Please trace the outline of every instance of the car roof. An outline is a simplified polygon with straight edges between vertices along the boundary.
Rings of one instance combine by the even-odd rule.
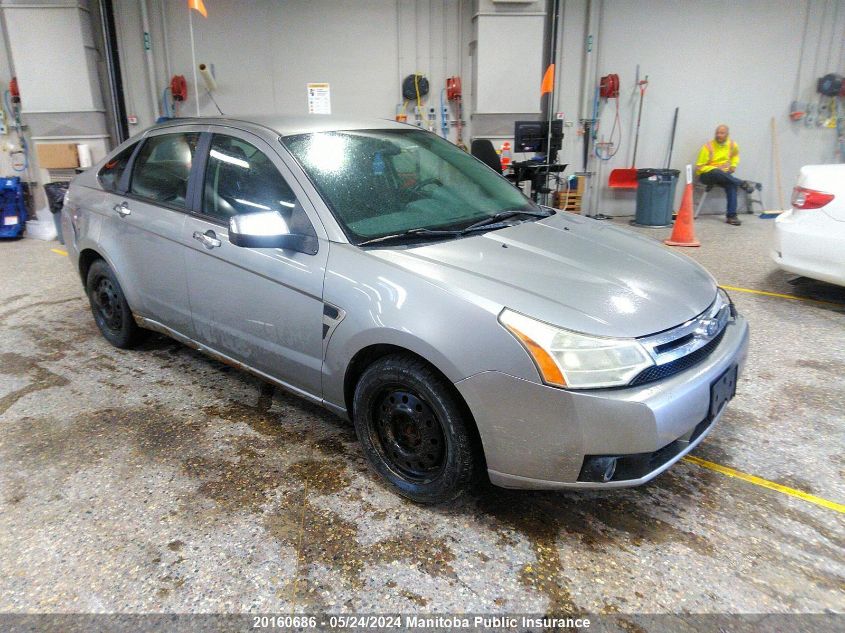
[[[150,129],[187,124],[199,124],[241,127],[245,124],[261,127],[276,132],[281,136],[286,136],[305,133],[329,131],[371,129],[407,129],[415,127],[389,119],[367,118],[356,118],[325,115],[242,115],[237,116],[175,118],[158,124]]]

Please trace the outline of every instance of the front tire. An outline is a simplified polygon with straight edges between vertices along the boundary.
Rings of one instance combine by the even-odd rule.
[[[86,283],[86,291],[95,321],[104,338],[116,348],[127,349],[135,346],[142,340],[144,332],[135,322],[130,308],[114,273],[105,260],[99,259],[92,263],[88,272]]]
[[[356,387],[353,403],[353,420],[357,434],[371,467],[394,487],[399,494],[419,503],[441,503],[454,499],[469,488],[474,479],[478,462],[470,429],[471,421],[450,385],[430,366],[421,360],[408,355],[396,354],[377,360],[364,371]]]

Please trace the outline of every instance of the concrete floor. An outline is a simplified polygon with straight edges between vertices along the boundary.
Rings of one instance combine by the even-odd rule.
[[[444,507],[418,507],[389,492],[368,472],[350,426],[326,412],[162,337],[154,337],[138,351],[112,349],[97,332],[77,276],[66,258],[51,251],[58,244],[26,240],[0,244],[3,277],[0,281],[0,612],[224,612],[359,611],[595,613],[791,613],[845,612],[845,524],[841,513],[683,461],[647,486],[624,491],[556,494],[506,491],[489,487]],[[713,216],[700,218],[695,226],[704,247],[683,252],[705,264],[722,284],[809,297],[832,303],[789,300],[734,291],[732,297],[753,328],[749,364],[725,417],[694,454],[702,458],[840,503],[845,502],[845,342],[845,289],[817,283],[790,284],[765,256],[773,223],[748,216],[742,228],[730,227]],[[658,239],[669,230],[639,230]]]

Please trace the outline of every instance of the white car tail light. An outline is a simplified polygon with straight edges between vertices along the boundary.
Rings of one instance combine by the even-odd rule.
[[[832,201],[835,195],[798,186],[793,189],[792,202],[793,207],[804,210],[811,209],[817,209],[823,207]]]

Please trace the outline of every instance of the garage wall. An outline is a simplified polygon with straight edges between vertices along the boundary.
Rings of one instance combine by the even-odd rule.
[[[4,92],[8,86],[8,80],[12,75],[10,56],[8,49],[8,41],[5,35],[5,28],[1,28],[4,23],[2,12],[0,12],[0,87]],[[12,134],[0,135],[0,175],[7,176],[18,175],[12,168],[12,163],[9,152],[12,148],[12,144],[17,144],[16,134]],[[10,127],[10,117],[7,116],[6,121],[8,127]],[[5,113],[6,109],[4,104],[3,109]]]
[[[313,0],[262,1],[250,2],[207,2],[208,19],[194,12],[193,19],[197,63],[213,65],[218,87],[215,98],[225,113],[307,113],[306,84],[310,82],[330,82],[333,114],[392,118],[401,99],[398,85],[403,77],[415,71],[425,73],[433,87],[426,103],[439,108],[439,92],[447,76],[464,74],[465,94],[470,92],[469,40],[471,36],[473,2],[452,0]],[[157,81],[161,91],[171,74],[183,74],[188,81],[190,100],[181,106],[180,115],[196,115],[188,19],[185,3],[150,0],[149,8]],[[138,0],[116,0],[115,6],[128,110],[139,118],[138,130],[154,120],[147,87],[140,12]],[[216,110],[205,94],[200,80],[200,114],[215,115]]]
[[[539,85],[545,66],[542,59],[546,10],[546,2],[537,2],[511,7],[488,0],[482,0],[478,5],[474,17],[476,46],[474,63],[476,88],[472,111],[485,114],[540,113]]]
[[[4,6],[11,47],[21,92],[25,97],[26,110],[36,112],[85,112],[103,108],[99,92],[92,90],[91,82],[80,82],[77,70],[88,67],[85,52],[86,43],[83,39],[83,26],[79,9],[72,5],[48,7],[23,5]],[[43,46],[44,42],[62,42],[61,46]]]
[[[806,7],[811,10],[800,85],[803,99],[814,98],[815,77],[844,68],[845,8],[840,0],[743,0],[564,0],[559,49],[557,111],[564,113],[567,124],[562,160],[572,165],[567,173],[582,170],[582,138],[577,132],[579,119],[591,116],[593,88],[599,76],[615,71],[622,79],[620,110],[623,134],[617,156],[606,163],[591,158],[592,191],[584,201],[596,211],[620,216],[634,213],[634,192],[607,189],[607,175],[613,168],[631,166],[637,99],[634,84],[637,64],[649,80],[642,120],[637,166],[663,166],[667,154],[674,107],[681,109],[671,168],[683,169],[721,121],[729,124],[742,150],[741,175],[763,182],[765,207],[779,206],[770,119],[776,118],[782,170],[781,194],[787,203],[793,180],[801,164],[835,161],[835,131],[790,122],[787,116],[797,69]],[[333,113],[392,118],[400,98],[398,85],[402,77],[416,70],[428,76],[434,89],[427,102],[437,108],[445,77],[458,73],[463,79],[468,134],[493,138],[497,144],[511,135],[513,118],[538,115],[541,70],[544,0],[513,4],[482,0],[300,0],[239,2],[208,0],[209,19],[193,14],[197,61],[213,65],[218,83],[217,101],[226,114],[306,112],[306,82],[327,80],[331,85]],[[182,106],[180,114],[195,114],[187,9],[182,1],[148,0],[157,89],[162,91],[171,73],[186,75],[192,100]],[[147,82],[139,1],[115,0],[128,111],[138,117],[137,132],[155,119]],[[609,136],[614,111],[603,108],[599,135]],[[724,198],[719,191],[712,195],[706,211],[722,212]],[[217,112],[203,93],[199,111],[205,116]],[[592,52],[585,54],[587,35],[593,35]]]
[[[97,72],[99,57],[92,32],[89,2],[85,0],[3,0],[0,5],[0,34],[2,53],[0,61],[0,85],[5,93],[12,77],[16,76],[21,95],[22,117],[30,151],[28,171],[20,172],[13,171],[9,152],[21,146],[16,132],[0,138],[0,174],[29,177],[35,184],[69,176],[66,171],[52,173],[38,167],[36,145],[44,143],[83,143],[89,146],[94,162],[106,154],[110,142]],[[46,201],[39,188],[34,188],[35,206],[42,211]],[[6,124],[11,131],[13,122],[11,114],[6,112]]]
[[[623,83],[620,104],[623,129],[622,145],[617,156],[600,167],[597,210],[614,215],[633,214],[636,193],[607,189],[607,175],[612,168],[631,165],[638,93],[633,92],[637,63],[649,80],[643,112],[637,166],[664,166],[667,155],[674,107],[681,108],[671,167],[678,169],[695,160],[699,147],[712,136],[716,124],[727,123],[742,152],[738,175],[764,183],[763,201],[768,209],[779,207],[770,121],[775,116],[782,169],[782,194],[786,205],[798,171],[803,164],[835,162],[835,130],[790,122],[788,116],[798,65],[807,2],[788,0],[745,0],[741,2],[722,0],[617,0],[605,2],[600,20],[593,27],[599,76],[618,72]],[[808,32],[801,75],[801,99],[816,99],[815,79],[829,72],[845,72],[845,5],[839,0],[811,0]],[[584,25],[588,2],[566,1],[563,54],[564,92],[572,92],[584,48]],[[564,156],[581,170],[581,139],[569,138]],[[600,134],[609,135],[613,117],[613,101],[603,112]],[[717,192],[708,201],[709,210],[724,213],[724,196]],[[577,111],[577,97],[563,95],[561,110]],[[601,3],[593,2],[594,16]],[[682,193],[678,188],[676,208]]]

